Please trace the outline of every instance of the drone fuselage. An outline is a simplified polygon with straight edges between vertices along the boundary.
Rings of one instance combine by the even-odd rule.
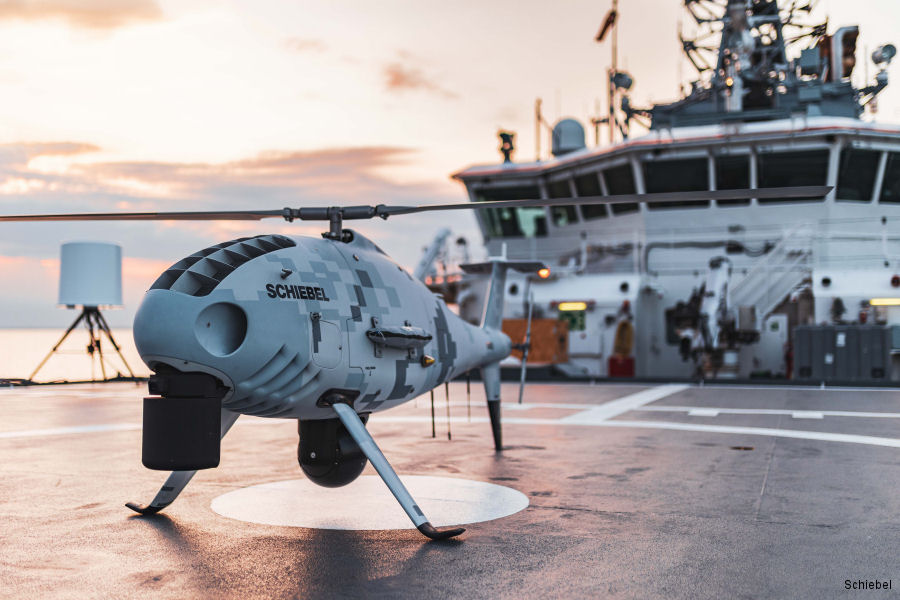
[[[305,237],[261,236],[220,244],[182,260],[163,274],[144,298],[134,321],[134,340],[142,359],[154,371],[169,367],[184,372],[203,372],[215,376],[229,390],[223,399],[223,407],[238,413],[267,417],[310,419],[334,419],[334,412],[323,400],[336,393],[350,400],[358,413],[383,411],[415,397],[468,370],[500,361],[510,353],[510,340],[503,332],[471,326],[447,308],[446,304],[367,239],[356,233],[350,242]]]

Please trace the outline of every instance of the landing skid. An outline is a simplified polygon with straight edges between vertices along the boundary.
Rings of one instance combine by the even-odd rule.
[[[465,528],[456,528],[444,530],[438,530],[432,526],[405,487],[390,464],[381,451],[353,408],[346,404],[336,402],[333,407],[344,426],[361,449],[418,530],[427,537],[433,540],[442,540],[457,536],[464,532]]]
[[[173,502],[188,484],[197,471],[173,471],[167,479],[152,501],[147,505],[142,505],[132,502],[126,503],[126,507],[144,516],[156,514]],[[233,412],[223,408],[221,416],[221,437],[223,438],[237,419],[240,413]]]

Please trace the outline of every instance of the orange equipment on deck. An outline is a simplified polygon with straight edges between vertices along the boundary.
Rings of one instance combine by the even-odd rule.
[[[555,319],[532,319],[531,346],[528,357],[528,364],[559,364],[568,362],[568,326],[566,322]],[[527,319],[504,319],[502,327],[503,332],[509,336],[513,344],[524,343],[527,326]],[[522,352],[514,349],[511,354],[521,360]]]

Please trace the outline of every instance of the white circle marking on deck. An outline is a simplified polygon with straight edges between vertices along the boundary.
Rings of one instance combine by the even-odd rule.
[[[247,487],[223,494],[213,499],[210,507],[218,514],[229,518],[257,524],[339,530],[374,530],[411,529],[415,527],[379,476],[360,476],[355,482],[340,488],[324,488],[304,479],[280,481]],[[444,477],[407,475],[400,478],[433,526],[442,527],[488,521],[515,514],[529,506],[527,495],[508,487],[479,481]]]

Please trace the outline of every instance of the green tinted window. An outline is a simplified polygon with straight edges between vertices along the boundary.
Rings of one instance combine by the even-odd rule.
[[[577,221],[576,209],[574,205],[565,205],[563,206],[553,206],[550,210],[554,224],[558,226],[563,226]],[[571,196],[571,192],[568,179],[561,180],[548,183],[548,193],[550,198],[566,198]]]
[[[871,200],[881,153],[877,151],[846,148],[841,151],[836,199],[840,201],[862,201],[867,202]]]
[[[492,208],[479,211],[486,225],[488,237],[531,237],[547,235],[547,226],[545,213],[543,208]],[[512,187],[484,188],[476,192],[476,201],[508,200],[519,199],[540,199],[540,192],[538,186],[515,186]]]
[[[542,237],[547,235],[546,217],[543,208],[494,208],[481,211],[486,223],[489,237]]]

